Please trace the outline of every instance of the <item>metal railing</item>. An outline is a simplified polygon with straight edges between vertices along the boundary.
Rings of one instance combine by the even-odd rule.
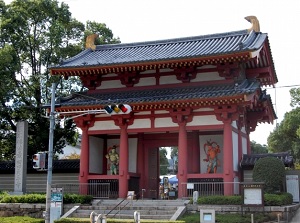
[[[194,191],[198,191],[198,193],[199,197],[203,196],[224,195],[224,189],[225,185],[231,187],[235,195],[239,195],[240,193],[240,182],[192,182],[190,183],[182,183],[182,193],[183,197],[188,198],[192,198],[193,196]]]
[[[80,183],[76,184],[53,184],[52,187],[61,188],[63,188],[63,192],[66,193],[81,194],[94,196],[92,197],[96,198],[106,198],[106,199],[110,198],[111,194],[110,183]]]

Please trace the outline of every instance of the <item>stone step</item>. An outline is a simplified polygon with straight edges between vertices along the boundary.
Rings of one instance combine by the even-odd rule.
[[[140,218],[143,219],[152,219],[169,220],[173,215],[173,213],[168,215],[166,214],[153,215],[141,214],[140,212]],[[122,213],[112,214],[112,213],[106,216],[108,218],[125,219],[133,219],[134,213],[134,212],[130,213]],[[79,213],[75,212],[77,213],[73,213],[71,217],[78,218],[89,218],[91,213],[92,212],[86,213]],[[99,214],[104,214],[102,213],[96,213]]]
[[[136,211],[137,211],[141,214],[146,215],[158,215],[162,214],[164,215],[168,215],[175,214],[173,213],[177,211],[175,210],[149,210],[141,209],[139,210],[135,209],[131,209],[113,210],[114,211],[108,210],[85,210],[79,209],[81,210],[77,210],[76,213],[89,213],[94,212],[98,214],[108,214],[108,213],[112,214],[112,215],[121,213],[124,214],[132,214]]]
[[[129,205],[124,206],[120,206],[116,207],[112,205],[108,206],[106,205],[102,205],[104,206],[80,206],[80,210],[91,210],[89,211],[98,210],[113,210],[111,209],[120,210],[157,210],[168,211],[166,210],[176,211],[178,207],[179,206],[140,206],[136,205],[128,206]]]
[[[123,205],[128,203],[135,206],[178,206],[185,205],[186,201],[187,200],[134,200],[130,201],[126,200],[96,200],[98,201],[93,201],[92,205],[115,205],[113,206],[119,205],[117,204]]]
[[[167,220],[171,219],[178,210],[179,207],[185,206],[189,202],[186,200],[123,200],[119,199],[113,200],[101,200],[93,200],[92,205],[82,205],[69,217],[84,218],[88,218],[92,212],[99,214],[105,214],[109,218],[132,219],[135,211],[139,211],[141,219],[156,219]]]

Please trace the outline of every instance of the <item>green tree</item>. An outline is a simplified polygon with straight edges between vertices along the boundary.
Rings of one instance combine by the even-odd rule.
[[[292,88],[290,91],[291,99],[291,103],[289,104],[293,107],[296,107],[300,105],[300,88]]]
[[[276,192],[281,190],[283,185],[285,173],[285,167],[282,161],[274,157],[265,157],[260,159],[255,163],[253,171],[253,180],[256,182],[263,182],[265,183],[264,187],[264,191],[267,193],[276,193]]]
[[[169,164],[167,157],[167,149],[164,147],[160,147],[159,152],[159,161],[160,171],[160,175],[164,175],[168,174],[168,170]]]
[[[173,164],[173,174],[177,174],[178,170],[178,147],[171,147],[171,156],[170,154]]]
[[[262,145],[252,140],[250,143],[251,149],[251,153],[253,154],[257,154],[268,153],[268,149],[267,145]]]
[[[268,140],[268,147],[271,152],[276,152],[291,151],[292,155],[297,159],[299,160],[300,158],[300,138],[299,134],[300,124],[300,108],[296,108],[291,111],[286,113],[281,123],[277,125],[273,132],[269,135]]]
[[[0,123],[1,127],[0,136],[0,159],[12,159],[15,151],[15,142],[16,122],[23,120],[27,120],[29,124],[28,151],[28,155],[30,156],[37,151],[43,151],[48,150],[49,132],[49,120],[42,117],[46,112],[43,105],[50,102],[50,97],[51,85],[54,81],[58,84],[56,94],[56,96],[64,96],[70,94],[71,90],[80,91],[84,91],[79,78],[73,77],[66,80],[56,77],[50,76],[48,68],[54,64],[58,64],[63,60],[75,55],[83,49],[86,34],[92,32],[99,34],[98,44],[102,44],[120,42],[118,38],[114,38],[111,30],[107,28],[105,24],[88,21],[86,25],[71,17],[68,5],[64,3],[59,3],[55,0],[16,0],[7,5],[1,0],[0,1],[0,75],[1,79],[0,100]],[[73,144],[76,139],[76,127],[72,120],[66,121],[63,126],[58,119],[55,126],[54,143],[54,152],[62,153],[66,142]]]

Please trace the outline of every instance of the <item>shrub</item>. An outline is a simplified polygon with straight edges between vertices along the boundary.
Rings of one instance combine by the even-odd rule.
[[[66,204],[75,203],[86,204],[90,204],[92,202],[93,198],[92,196],[86,195],[69,194],[64,194],[63,202]]]
[[[242,197],[240,196],[207,196],[198,198],[197,203],[203,205],[241,205],[242,203]],[[264,205],[267,206],[276,206],[289,205],[293,203],[293,196],[289,193],[282,193],[278,194],[265,194],[264,197]]]
[[[44,194],[39,194],[33,193],[35,194],[16,195],[2,194],[0,196],[0,203],[46,203],[46,195]],[[63,200],[65,204],[74,203],[86,204],[90,204],[93,198],[94,197],[86,195],[68,194],[64,194]]]
[[[275,193],[279,191],[280,191],[282,184],[283,186],[283,181],[285,174],[285,169],[284,165],[282,161],[274,157],[265,157],[260,159],[255,163],[253,171],[253,180],[256,182],[263,182],[265,183],[264,188],[264,192],[267,193]]]
[[[3,223],[43,223],[46,221],[43,219],[38,219],[25,216],[26,217],[0,217],[0,222]]]
[[[242,203],[242,201],[241,196],[205,196],[207,197],[202,197],[198,198],[198,204],[202,204],[217,205],[241,205]]]
[[[292,204],[293,200],[293,196],[289,193],[283,193],[281,194],[265,194],[264,197],[264,205],[267,206],[276,206],[287,205]]]

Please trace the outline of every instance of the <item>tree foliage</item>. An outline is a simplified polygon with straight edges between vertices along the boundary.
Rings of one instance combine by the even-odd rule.
[[[290,91],[291,99],[291,103],[289,104],[293,107],[296,107],[300,105],[300,88],[292,88]]]
[[[281,190],[281,188],[283,185],[285,173],[285,167],[282,161],[274,157],[265,157],[260,159],[255,163],[253,171],[253,180],[256,182],[263,182],[265,183],[264,187],[264,191],[267,193],[274,193]]]
[[[178,147],[171,147],[171,155],[170,155],[173,162],[173,174],[177,174],[178,172]]]
[[[299,135],[300,129],[300,108],[296,108],[291,111],[286,113],[282,122],[276,126],[276,127],[273,132],[269,135],[268,140],[268,147],[271,152],[276,152],[291,151],[292,154],[295,158],[300,159],[300,133]]]
[[[259,154],[268,153],[268,149],[267,145],[262,145],[252,140],[250,143],[251,145],[250,144],[251,148],[251,153],[254,154]]]
[[[70,94],[71,91],[84,91],[79,79],[75,77],[64,80],[59,77],[54,77],[49,74],[49,67],[54,64],[58,64],[63,60],[73,56],[80,52],[83,48],[86,36],[90,33],[96,33],[99,35],[98,44],[103,44],[120,42],[118,38],[114,38],[112,32],[105,24],[88,21],[84,24],[71,17],[71,13],[68,6],[64,3],[59,3],[55,0],[16,0],[7,5],[1,0],[0,1],[0,76],[1,80],[0,85],[0,123],[1,127],[0,134],[0,159],[4,159],[8,160],[13,158],[15,151],[15,139],[16,125],[18,121],[25,120],[29,122],[28,139],[28,154],[29,156],[38,151],[48,151],[49,137],[49,120],[42,117],[45,113],[45,109],[43,105],[49,103],[51,97],[50,92],[50,87],[53,82],[58,83],[57,87],[56,96],[64,96]],[[61,153],[66,142],[73,144],[76,139],[76,127],[72,120],[67,121],[62,125],[59,119],[55,123],[54,146],[54,152]]]
[[[169,163],[167,157],[167,149],[165,147],[161,147],[159,150],[159,161],[160,171],[160,175],[164,175],[168,174],[168,169]]]

